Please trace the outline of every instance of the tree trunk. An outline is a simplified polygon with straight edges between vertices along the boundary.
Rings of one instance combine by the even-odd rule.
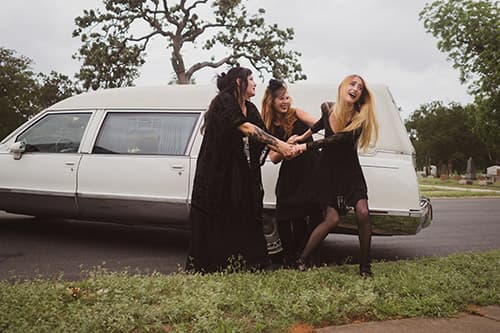
[[[181,73],[176,73],[177,77],[177,84],[188,84],[190,83],[189,80],[186,75],[185,72],[179,72]]]
[[[172,57],[171,60],[172,66],[176,74],[177,78],[177,84],[189,84],[190,82],[190,77],[188,77],[187,78],[185,65],[180,51],[182,47],[182,43],[178,40],[174,40],[173,43]]]

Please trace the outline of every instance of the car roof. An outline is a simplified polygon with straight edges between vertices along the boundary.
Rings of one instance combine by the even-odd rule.
[[[211,100],[217,93],[216,85],[166,85],[164,86],[149,86],[105,89],[73,96],[55,104],[46,110],[50,111],[84,109],[104,110],[117,109],[166,109],[170,111],[201,111],[206,110]],[[379,139],[376,146],[380,149],[412,154],[414,150],[400,116],[399,111],[387,86],[380,84],[372,84],[368,87],[374,93],[376,114],[379,125]],[[305,84],[289,84],[288,89],[294,105],[308,112],[316,117],[320,117],[320,106],[323,101],[335,101],[337,86],[333,84]],[[255,96],[252,100],[260,110],[265,85],[258,85]]]
[[[168,85],[164,86],[152,86],[132,87],[105,89],[84,93],[70,97],[49,107],[50,110],[77,109],[84,108],[88,109],[145,108],[193,109],[206,109],[210,101],[217,93],[216,87],[212,85]]]

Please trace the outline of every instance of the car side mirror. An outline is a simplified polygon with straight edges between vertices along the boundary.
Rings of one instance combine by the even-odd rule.
[[[22,155],[26,150],[26,143],[23,141],[19,141],[12,144],[9,149],[10,152],[13,153],[13,157],[15,160],[19,160],[22,156]]]

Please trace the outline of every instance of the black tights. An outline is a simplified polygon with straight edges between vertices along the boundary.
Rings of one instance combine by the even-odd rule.
[[[355,210],[358,222],[358,230],[360,249],[360,267],[368,267],[370,264],[370,250],[371,244],[372,226],[370,221],[368,207],[366,199],[360,199],[356,204]],[[319,245],[333,228],[339,223],[340,219],[339,215],[336,209],[330,206],[327,206],[326,211],[325,218],[313,231],[310,236],[300,258],[307,259]]]

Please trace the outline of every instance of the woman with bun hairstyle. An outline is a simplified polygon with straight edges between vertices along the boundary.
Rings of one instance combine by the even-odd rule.
[[[288,158],[292,157],[296,147],[279,140],[267,133],[264,124],[256,106],[248,100],[255,95],[255,83],[251,71],[243,67],[235,67],[217,77],[218,94],[213,98],[206,113],[202,130],[204,135],[198,157],[193,186],[190,216],[192,232],[186,267],[188,271],[207,273],[235,268],[264,268],[269,262],[266,243],[262,227],[262,206],[263,192],[260,166],[263,150],[267,146]]]
[[[281,162],[278,178],[275,191],[276,197],[276,220],[283,249],[283,263],[286,268],[295,266],[297,258],[301,253],[306,243],[310,233],[321,219],[321,208],[318,204],[314,204],[311,199],[311,177],[317,161],[318,153],[314,149],[287,161],[279,152],[272,151],[268,154],[272,162],[276,164]],[[271,79],[265,91],[262,103],[261,114],[267,129],[272,135],[284,141],[289,140],[305,131],[315,123],[315,118],[299,108],[292,107],[292,101],[285,83],[279,80]],[[312,137],[307,140],[312,142]]]
[[[320,155],[315,191],[319,202],[325,206],[325,218],[313,231],[298,261],[300,269],[305,269],[305,261],[334,227],[340,222],[340,215],[346,214],[347,207],[354,207],[358,223],[358,228],[360,248],[360,275],[364,277],[372,276],[370,261],[370,253],[372,230],[368,207],[367,187],[358,156],[358,148],[365,149],[376,142],[378,135],[378,124],[375,116],[373,96],[363,79],[358,75],[350,75],[344,79],[338,87],[337,103],[322,103],[322,117],[313,127],[300,136],[295,138],[295,142],[303,142],[315,132],[321,129],[325,129],[325,139],[299,145],[301,151],[322,148]]]

